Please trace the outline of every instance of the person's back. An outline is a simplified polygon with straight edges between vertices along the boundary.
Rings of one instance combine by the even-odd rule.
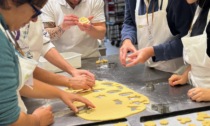
[[[66,52],[68,51],[80,53],[82,54],[82,58],[96,57],[99,56],[98,45],[97,37],[94,37],[94,35],[92,35],[91,30],[94,30],[99,26],[104,26],[105,28],[104,21],[105,23],[104,8],[104,4],[103,0],[83,0],[79,3],[73,8],[65,1],[67,0],[49,0],[45,7],[41,10],[43,11],[42,19],[44,23],[46,29],[49,33],[51,37],[52,41],[56,48],[59,52]],[[81,30],[78,25],[78,18],[81,17],[90,17],[88,16],[93,16],[93,20],[92,18],[91,23],[90,31],[81,31]],[[71,24],[72,25],[65,29],[62,26],[68,16],[70,17],[71,16],[77,20],[77,21],[73,22],[69,17],[69,25]],[[100,32],[105,33],[104,27],[101,31],[100,29],[94,34],[98,34]],[[53,29],[48,29],[50,28],[55,28]],[[98,25],[98,26],[95,26],[95,24]],[[71,2],[71,0],[68,1]]]
[[[2,28],[3,27],[0,22],[0,42],[1,43],[0,50],[0,74],[0,107],[1,105],[0,112],[0,125],[8,125],[17,120],[19,116],[20,108],[16,106],[18,106],[17,94],[16,90],[17,90],[19,84],[18,73],[19,73],[18,68],[18,60],[15,54],[14,47],[13,49],[12,45],[7,39]],[[2,21],[1,14],[0,16],[0,21],[1,23]]]

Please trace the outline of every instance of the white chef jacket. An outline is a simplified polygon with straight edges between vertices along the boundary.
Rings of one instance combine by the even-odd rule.
[[[18,38],[18,42],[21,48],[26,55],[26,57],[29,52],[31,54],[33,59],[37,61],[40,57],[41,55],[44,56],[50,49],[54,47],[55,46],[51,43],[49,35],[44,29],[43,24],[41,20],[41,18],[38,18],[37,22],[31,22],[24,27],[20,29],[20,36]]]
[[[80,4],[75,7],[74,9],[70,7],[66,1],[67,0],[49,0],[42,10],[43,14],[41,15],[43,22],[55,22],[56,26],[62,24],[65,15],[73,14],[79,17],[85,17],[94,16],[94,17],[91,21],[91,23],[96,23],[105,22],[104,8],[104,4],[103,0],[82,0]],[[72,26],[70,29],[66,30],[63,34],[58,40],[52,41],[56,48],[59,52],[67,52],[71,51],[72,52],[76,52],[82,54],[82,58],[96,57],[99,56],[98,46],[98,42],[97,39],[93,38],[84,32],[80,30],[78,26]]]

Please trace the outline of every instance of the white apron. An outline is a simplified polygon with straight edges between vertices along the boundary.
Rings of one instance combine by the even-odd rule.
[[[18,54],[16,55],[18,55],[19,63],[19,86],[17,90],[16,90],[18,98],[18,104],[21,109],[21,111],[25,112],[26,113],[27,113],[27,109],[26,109],[25,105],[22,100],[19,92],[20,90],[24,85],[24,84],[30,86],[33,84],[33,72],[37,64],[37,62],[31,59],[24,58]],[[3,28],[1,24],[0,23],[0,28],[5,34],[9,40],[13,43],[14,43],[14,42],[13,38],[12,38],[10,33]]]
[[[148,24],[147,21],[147,14],[139,16],[138,13],[139,6],[140,2],[140,0],[137,0],[135,13],[137,29],[138,48],[141,49],[149,46],[153,46],[161,44],[166,42],[174,38],[176,36],[173,36],[169,28],[166,15],[166,9],[168,4],[168,0],[163,0],[162,10],[159,10],[155,12],[148,14]],[[167,72],[171,72],[173,73],[177,70],[182,66],[184,65],[183,59],[182,58],[178,58],[166,61],[153,62],[151,57],[149,60],[145,62],[145,65],[149,67],[152,67],[159,70]],[[148,8],[149,7],[149,3],[145,0],[145,4]],[[161,0],[158,0],[159,7],[160,9],[160,6]]]
[[[184,47],[183,54],[183,55],[185,62],[191,65],[191,70],[188,75],[189,81],[193,86],[198,87],[206,88],[210,88],[210,59],[207,54],[206,52],[207,46],[207,40],[206,27],[202,35],[195,36],[191,37],[190,36],[191,31],[189,31],[188,35],[182,38],[182,42]],[[208,23],[210,19],[210,12],[208,14],[207,23],[208,25]],[[199,14],[200,13],[196,13],[196,15]],[[196,19],[195,17],[194,22],[195,22],[195,18]],[[199,9],[198,7],[197,10]],[[205,26],[207,27],[207,25]]]

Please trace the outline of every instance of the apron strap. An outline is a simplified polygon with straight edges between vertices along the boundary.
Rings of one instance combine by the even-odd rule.
[[[0,28],[5,35],[5,37],[6,35],[7,37],[6,32],[2,25],[0,23]]]
[[[198,6],[195,13],[191,26],[188,33],[191,34],[192,30],[192,29],[194,25],[202,10],[203,9]],[[205,34],[208,24],[208,23],[210,20],[210,12],[209,10],[207,18],[207,22],[205,23],[207,23],[203,32],[203,34]]]
[[[202,8],[201,8],[198,6],[197,6],[194,16],[193,20],[191,24],[191,26],[189,30],[190,35],[191,34],[193,27],[195,23],[201,12]]]
[[[208,11],[208,15],[206,24],[203,34],[206,32],[207,27],[210,20],[210,11]]]
[[[0,28],[3,32],[5,35],[10,41],[14,46],[17,51],[23,56],[24,56],[24,54],[16,40],[15,41],[14,36],[9,30],[5,30],[1,24],[0,23]]]
[[[158,0],[159,10],[166,10],[168,5],[168,0]]]
[[[162,3],[162,9],[165,10],[167,9],[168,4],[168,0],[163,0]]]

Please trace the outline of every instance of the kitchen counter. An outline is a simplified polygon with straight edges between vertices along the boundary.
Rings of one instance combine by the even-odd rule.
[[[125,85],[131,89],[142,94],[150,98],[150,104],[148,105],[146,110],[138,114],[133,115],[126,118],[130,126],[135,126],[140,125],[140,117],[150,115],[168,112],[172,112],[182,110],[201,107],[205,106],[209,106],[210,104],[209,102],[204,102],[198,103],[194,102],[187,97],[187,91],[193,87],[188,84],[187,85],[171,87],[167,82],[168,78],[172,75],[169,73],[163,72],[153,69],[146,67],[142,64],[132,67],[126,68],[121,65],[119,61],[118,55],[111,55],[113,56],[102,57],[109,60],[109,64],[98,65],[94,62],[99,58],[93,58],[82,60],[82,68],[90,71],[95,74],[97,80],[103,80],[114,81]],[[71,111],[67,108],[65,104],[58,100],[48,100],[49,104],[51,104],[53,108],[53,112],[55,113],[55,122],[52,126],[68,126],[77,125],[88,124],[92,125],[93,122],[84,120],[78,117]],[[30,114],[35,108],[45,104],[46,100],[40,99],[24,99],[26,105]],[[164,105],[164,109],[160,107]],[[58,73],[61,74],[67,75],[64,73]]]

